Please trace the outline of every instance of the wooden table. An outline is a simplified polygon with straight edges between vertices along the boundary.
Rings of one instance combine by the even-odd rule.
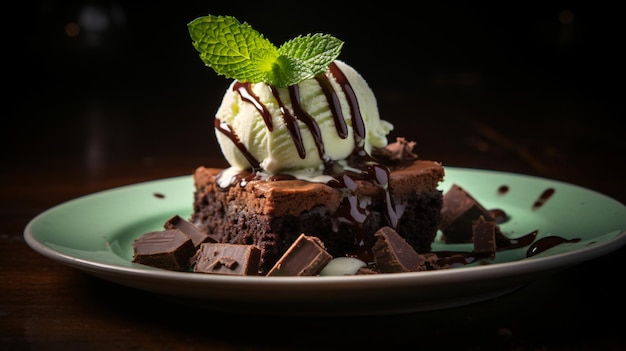
[[[29,248],[22,237],[26,223],[44,210],[80,196],[138,182],[190,174],[197,165],[226,166],[214,139],[211,117],[228,82],[205,69],[189,49],[184,29],[163,40],[177,49],[145,62],[147,47],[159,41],[141,44],[137,37],[125,38],[121,48],[104,41],[100,51],[66,38],[55,38],[61,52],[50,51],[47,61],[26,54],[18,68],[38,72],[28,82],[14,81],[8,104],[11,124],[3,127],[3,165],[0,174],[0,297],[0,349],[7,350],[142,350],[163,349],[172,350],[315,349],[327,346],[362,349],[375,344],[398,348],[493,350],[614,350],[626,348],[621,319],[625,311],[623,275],[626,248],[531,283],[508,295],[463,307],[407,315],[327,318],[237,316],[191,309],[164,301],[148,293],[106,282],[46,258]],[[452,64],[427,71],[412,82],[388,84],[364,64],[363,71],[372,73],[372,86],[377,94],[382,117],[397,125],[394,134],[417,141],[416,151],[421,158],[439,160],[446,166],[508,171],[564,181],[594,190],[626,204],[623,128],[623,110],[617,93],[603,87],[599,77],[594,87],[564,81],[521,64],[506,68]],[[203,12],[196,6],[174,16],[170,29]],[[64,23],[55,12],[38,12],[44,21],[36,33],[45,33],[46,24]],[[131,35],[140,32],[138,9],[126,8]],[[356,50],[346,51],[357,67]],[[29,54],[45,51],[29,47]],[[42,43],[40,48],[53,47],[52,43]]]

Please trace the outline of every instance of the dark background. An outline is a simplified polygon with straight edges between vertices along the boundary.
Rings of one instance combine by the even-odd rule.
[[[214,75],[210,70],[201,80],[195,52],[191,47],[186,24],[196,17],[206,14],[232,15],[250,24],[277,45],[297,35],[318,32],[330,33],[346,42],[341,58],[355,65],[374,86],[428,89],[441,83],[434,75],[459,72],[481,74],[490,88],[507,83],[514,85],[538,77],[585,92],[610,93],[607,84],[618,78],[615,69],[620,61],[620,13],[614,6],[591,2],[553,1],[517,4],[468,4],[447,1],[427,4],[403,5],[399,2],[387,1],[378,5],[353,7],[321,2],[301,11],[298,6],[278,2],[224,1],[107,1],[31,1],[7,19],[12,26],[5,34],[21,50],[8,58],[16,58],[19,68],[28,69],[28,76],[39,77],[37,85],[47,85],[79,79],[80,83],[114,84],[173,83],[179,81],[185,85],[211,82]],[[72,21],[82,25],[82,32],[75,37],[68,37],[64,27]]]
[[[339,2],[159,1],[41,1],[17,2],[3,9],[2,31],[3,85],[2,167],[0,174],[0,297],[0,342],[12,349],[137,349],[162,348],[190,350],[210,346],[226,350],[265,349],[290,349],[308,342],[311,349],[331,340],[341,347],[366,348],[374,343],[433,349],[454,345],[461,350],[622,350],[626,344],[620,319],[625,313],[623,277],[625,248],[531,283],[508,296],[457,308],[402,316],[300,319],[242,317],[233,322],[230,314],[203,314],[207,324],[193,323],[199,315],[172,304],[153,308],[160,300],[144,292],[106,282],[39,255],[24,243],[23,228],[38,214],[58,204],[102,190],[150,180],[190,174],[198,165],[225,166],[215,141],[212,119],[229,81],[205,67],[192,47],[186,24],[205,14],[230,15],[247,22],[277,45],[298,35],[316,32],[330,33],[346,42],[340,57],[363,75],[377,95],[381,116],[396,125],[392,135],[415,140],[418,156],[453,166],[523,173],[578,184],[626,203],[624,160],[624,101],[623,13],[616,3],[592,1],[491,2],[487,5],[447,1],[410,3],[391,1],[345,5]]]
[[[315,3],[305,10],[297,3],[230,1],[106,1],[44,1],[21,3],[2,24],[11,49],[5,52],[5,82],[12,125],[2,144],[19,146],[20,153],[11,153],[18,160],[33,152],[61,156],[85,150],[76,140],[86,143],[89,136],[74,134],[75,127],[90,123],[113,125],[116,134],[100,136],[112,152],[150,154],[151,145],[136,145],[136,133],[152,133],[155,140],[166,138],[170,132],[187,133],[190,145],[171,144],[171,154],[215,152],[211,120],[228,82],[203,65],[192,46],[185,24],[199,16],[210,14],[232,15],[247,22],[277,45],[297,35],[316,32],[330,33],[346,42],[340,58],[358,69],[378,95],[382,117],[400,126],[408,122],[415,130],[419,151],[435,158],[439,147],[445,147],[446,124],[440,127],[437,121],[445,118],[451,123],[466,123],[470,120],[490,118],[494,126],[508,125],[523,137],[570,138],[567,145],[600,157],[603,149],[621,146],[606,141],[622,137],[617,122],[622,116],[623,64],[620,13],[615,7],[594,2],[548,2],[481,5],[451,2],[401,5],[403,2],[387,1],[369,6],[348,6],[330,2]],[[46,128],[50,138],[34,141],[28,138],[30,128]],[[592,135],[583,125],[603,123],[608,125],[603,135]],[[394,106],[414,104],[414,115],[394,115]],[[563,105],[541,106],[542,97],[564,100]],[[78,23],[81,32],[74,36],[67,35],[66,26]],[[74,110],[67,110],[66,101],[73,101]]]

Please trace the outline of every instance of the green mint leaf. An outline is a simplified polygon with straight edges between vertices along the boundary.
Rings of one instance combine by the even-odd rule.
[[[198,18],[187,24],[194,48],[200,53],[201,60],[219,75],[245,82],[257,83],[262,82],[279,87],[284,87],[296,84],[325,71],[328,67],[338,56],[344,42],[329,35],[319,34],[300,36],[286,42],[278,48],[258,32],[246,23],[240,23],[236,18],[229,16],[216,16],[210,15]]]
[[[293,81],[297,82],[311,78],[318,74],[326,71],[328,67],[339,55],[344,42],[329,35],[323,34],[309,34],[309,35],[297,37],[281,45],[278,51],[281,56],[285,56],[294,59],[295,63],[294,71],[290,74]]]
[[[265,80],[266,72],[271,70],[278,57],[278,49],[268,40],[246,23],[241,23],[236,19],[232,17],[214,16],[213,15],[198,18],[188,24],[188,28],[194,48],[200,53],[201,60],[218,74],[244,82],[256,82]]]

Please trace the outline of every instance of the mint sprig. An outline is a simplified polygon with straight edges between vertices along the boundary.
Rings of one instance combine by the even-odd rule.
[[[263,82],[278,87],[285,87],[296,84],[325,71],[334,60],[338,57],[344,42],[332,36],[325,34],[310,34],[292,39],[277,47],[247,23],[241,23],[235,18],[231,16],[219,16],[209,15],[195,19],[187,25],[194,47],[199,53],[202,61],[220,75],[243,82],[259,83]]]

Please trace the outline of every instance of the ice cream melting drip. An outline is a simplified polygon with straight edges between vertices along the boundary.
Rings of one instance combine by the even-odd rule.
[[[347,99],[350,110],[353,131],[354,149],[346,161],[349,167],[360,171],[348,170],[327,155],[319,126],[316,121],[301,105],[299,87],[294,85],[288,87],[293,112],[288,110],[275,87],[269,87],[279,106],[283,121],[301,158],[307,157],[298,121],[304,123],[314,139],[320,159],[324,162],[324,174],[333,178],[325,184],[335,188],[353,190],[356,180],[366,180],[376,185],[383,194],[385,200],[384,217],[390,227],[397,228],[398,217],[388,189],[390,169],[378,162],[365,149],[365,124],[355,92],[345,75],[336,64],[332,63],[328,69],[341,88]],[[351,223],[357,236],[355,241],[360,242],[364,236],[362,225],[369,215],[371,209],[359,203],[356,195],[349,191],[336,215]],[[231,127],[216,118],[214,124],[215,128],[230,139],[251,165],[251,171],[240,172],[231,185],[238,184],[242,187],[255,177],[255,171],[260,170],[260,163],[245,146]],[[325,96],[332,114],[338,136],[343,139],[348,137],[348,127],[336,92],[325,74],[320,74],[315,77]],[[252,90],[250,83],[235,82],[232,89],[240,95],[243,100],[252,104],[262,117],[268,130],[273,130],[272,114]],[[269,180],[293,179],[292,176],[273,175]]]

